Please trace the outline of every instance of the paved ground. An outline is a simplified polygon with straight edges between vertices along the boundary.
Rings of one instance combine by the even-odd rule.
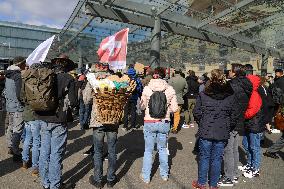
[[[143,133],[141,129],[130,132],[124,132],[119,129],[118,149],[118,167],[117,174],[120,181],[116,184],[114,188],[121,189],[141,189],[145,188],[158,189],[190,189],[192,180],[196,178],[197,174],[197,165],[196,158],[191,152],[194,145],[194,136],[197,128],[182,129],[177,135],[170,135],[169,142],[171,173],[170,178],[168,182],[163,182],[160,178],[157,164],[158,156],[154,156],[153,177],[151,183],[148,185],[143,184],[139,178],[139,174],[141,169],[144,149]],[[80,131],[75,122],[73,125],[69,126],[67,150],[65,156],[63,172],[63,176],[64,182],[71,182],[75,184],[77,189],[86,189],[93,188],[88,182],[89,177],[92,173],[93,166],[91,157],[86,157],[81,154],[90,147],[92,139],[91,131]],[[1,119],[0,134],[0,142],[1,146],[0,151],[0,189],[14,189],[18,188],[25,189],[41,189],[39,179],[31,176],[31,170],[26,171],[20,168],[22,164],[16,164],[12,162],[12,158],[6,153],[6,143],[4,135],[3,121]],[[236,189],[279,189],[284,188],[283,172],[284,164],[284,151],[279,153],[282,159],[276,160],[270,159],[263,157],[261,175],[259,178],[251,180],[241,177],[239,184],[234,187]],[[267,135],[265,147],[271,145],[273,140],[274,141],[281,136],[278,134]],[[242,163],[244,159],[243,151],[240,147],[241,159]],[[103,166],[107,167],[107,161]]]

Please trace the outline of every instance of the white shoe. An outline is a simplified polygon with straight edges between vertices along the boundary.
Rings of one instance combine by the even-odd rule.
[[[126,128],[122,127],[121,130],[126,132],[128,130]]]
[[[277,129],[273,129],[272,128],[271,133],[277,134],[282,132],[281,131]]]
[[[194,126],[194,124],[192,122],[189,126],[193,128]]]
[[[243,176],[247,178],[252,178],[260,176],[259,175],[259,170],[251,170],[253,169],[249,170],[243,173]]]
[[[190,126],[186,124],[184,124],[183,123],[182,128],[189,128]]]
[[[245,165],[241,166],[237,166],[239,167],[237,168],[243,172],[247,172],[246,171],[250,170],[251,167],[248,165]]]

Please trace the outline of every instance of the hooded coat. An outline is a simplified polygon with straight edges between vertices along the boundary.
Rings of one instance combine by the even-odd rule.
[[[153,120],[160,120],[158,119],[151,118],[150,114],[149,113],[149,101],[152,94],[156,91],[164,91],[165,94],[167,99],[167,103],[168,107],[166,117],[165,115],[165,120],[170,120],[170,113],[178,111],[178,106],[177,99],[175,91],[172,86],[169,85],[165,80],[159,79],[151,79],[149,83],[144,89],[141,98],[141,109],[145,109],[145,115],[144,120],[148,120],[146,121]]]
[[[265,130],[265,126],[267,122],[265,115],[266,113],[267,115],[266,108],[266,101],[264,100],[266,97],[265,92],[263,88],[260,84],[260,79],[258,76],[252,75],[248,75],[247,77],[250,81],[252,83],[253,89],[249,102],[248,107],[245,113],[245,131],[247,132],[256,133],[260,133],[264,131]]]
[[[186,76],[187,88],[188,90],[186,96],[189,99],[196,99],[199,93],[199,88],[200,84],[198,82],[198,78],[195,76],[188,76],[187,78]]]
[[[233,90],[237,101],[235,109],[236,107],[240,113],[239,119],[238,120],[236,124],[236,126],[234,130],[239,131],[239,132],[244,130],[244,123],[245,119],[244,116],[245,112],[247,109],[249,101],[252,91],[252,84],[248,78],[241,76],[240,77],[236,77],[231,80],[230,79],[230,84]]]
[[[12,65],[7,68],[7,69],[4,73],[6,78],[5,83],[4,95],[6,100],[6,111],[9,112],[23,112],[23,106],[20,100],[21,94],[22,81],[21,76],[21,70],[18,66]]]
[[[232,88],[229,83],[224,84],[214,83],[210,83],[209,87],[206,87],[205,91],[200,93],[197,99],[195,108],[194,109],[194,117],[199,127],[197,135],[203,139],[212,140],[216,140],[220,141],[224,140],[228,140],[230,135],[229,134],[234,128],[240,114],[236,106],[236,99]]]

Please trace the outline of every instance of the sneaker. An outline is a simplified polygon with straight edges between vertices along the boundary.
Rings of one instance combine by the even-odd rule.
[[[103,161],[108,161],[108,153],[106,153],[103,158],[105,160]]]
[[[28,162],[23,161],[23,163],[22,168],[26,170],[27,170],[29,166],[28,167]]]
[[[197,181],[193,181],[192,183],[192,187],[196,189],[206,189],[206,185],[202,185],[198,184],[198,182]]]
[[[38,168],[34,168],[32,171],[32,176],[38,177],[39,176],[39,172]]]
[[[162,177],[162,180],[166,182],[167,180],[168,182],[168,177]]]
[[[127,128],[123,127],[120,129],[125,132],[127,131]]]
[[[173,134],[177,134],[179,132],[176,130],[172,130],[171,133]]]
[[[84,156],[94,155],[92,154],[94,153],[92,148],[83,153]]]
[[[115,178],[113,181],[107,181],[107,187],[109,188],[113,188],[114,184],[115,185],[117,181]]]
[[[282,133],[281,132],[281,131],[277,129],[273,129],[272,128],[271,133],[276,134]]]
[[[255,170],[251,169],[243,173],[243,176],[247,178],[252,178],[260,176],[259,175],[259,170]]]
[[[98,182],[94,181],[93,176],[90,176],[89,179],[89,183],[97,188],[103,188],[103,186],[102,182]]]
[[[243,172],[245,172],[251,169],[251,166],[249,165],[244,165],[242,166],[238,166],[238,169],[242,171]]]
[[[234,177],[233,182],[234,183],[236,184],[239,183],[239,177]]]
[[[220,182],[218,182],[219,187],[220,186],[234,186],[234,182],[229,178],[223,178],[223,180],[222,178]]]
[[[184,124],[183,123],[182,128],[189,128],[190,126],[186,124]]]
[[[275,159],[279,159],[279,155],[278,157],[276,153],[267,152],[267,151],[264,153],[263,154],[264,156],[269,157]]]
[[[140,177],[140,178],[144,183],[149,184],[150,182],[150,180],[145,180],[141,172]]]
[[[193,128],[194,127],[194,123],[191,123],[189,126]]]

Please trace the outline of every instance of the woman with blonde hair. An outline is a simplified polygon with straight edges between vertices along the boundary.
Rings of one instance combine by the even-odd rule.
[[[233,89],[227,81],[223,72],[219,69],[211,70],[211,76],[209,85],[205,87],[205,91],[200,93],[197,99],[196,105],[194,109],[194,116],[198,125],[199,149],[198,176],[198,180],[192,182],[192,188],[205,189],[208,181],[208,177],[210,178],[209,183],[210,189],[215,189],[217,186],[221,172],[221,166],[224,149],[229,138],[229,134],[235,124],[238,116],[235,98]]]

